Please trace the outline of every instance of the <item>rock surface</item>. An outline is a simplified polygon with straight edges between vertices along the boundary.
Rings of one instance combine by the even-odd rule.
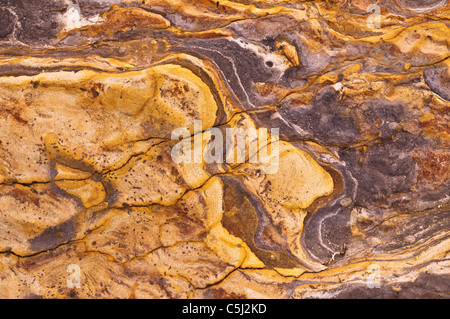
[[[162,0],[0,0],[0,298],[450,298],[450,7],[447,0],[411,1],[381,0],[374,7],[371,1],[198,0],[194,1]],[[244,162],[173,161],[173,131],[183,127],[194,139],[234,129],[252,130],[279,129],[278,169],[264,174],[266,166],[246,156]],[[265,140],[253,155],[259,155],[276,142]],[[206,153],[208,145],[200,142],[201,151]],[[238,156],[238,147],[233,142],[231,148]]]

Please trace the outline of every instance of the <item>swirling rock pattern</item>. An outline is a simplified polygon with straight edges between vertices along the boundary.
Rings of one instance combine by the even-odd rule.
[[[371,1],[197,0],[73,0],[0,0],[0,297],[13,298],[448,298],[450,289],[450,143],[449,118],[450,96],[450,9],[448,1],[379,0],[374,10]],[[280,129],[279,168],[274,174],[261,174],[261,163],[176,163],[171,156],[173,130],[182,127],[203,137],[211,128]],[[79,266],[79,286],[70,286],[68,266]],[[201,132],[195,132],[195,120],[202,120]]]

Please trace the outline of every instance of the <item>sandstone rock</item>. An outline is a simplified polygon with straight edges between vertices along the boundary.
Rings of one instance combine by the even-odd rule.
[[[317,2],[266,0],[211,1],[143,0],[16,1],[0,0],[0,298],[447,298],[450,285],[449,241],[450,217],[450,136],[449,128],[450,86],[448,1],[378,1],[335,1]]]

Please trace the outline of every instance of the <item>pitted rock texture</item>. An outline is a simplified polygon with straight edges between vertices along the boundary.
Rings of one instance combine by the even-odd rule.
[[[378,0],[379,17],[371,1],[196,0],[189,1],[167,0],[0,0],[0,298],[450,298],[450,7],[447,0],[413,1]],[[172,151],[178,141],[171,137],[176,128],[186,128],[192,139],[210,136],[213,129],[225,133],[230,129],[260,130],[279,128],[279,169],[263,175],[264,164],[251,162],[248,155],[245,162],[213,163],[204,160],[188,163],[173,161]],[[257,148],[258,155],[273,144],[268,140]],[[73,281],[73,265],[79,268],[79,282]],[[197,120],[203,125],[196,131]]]

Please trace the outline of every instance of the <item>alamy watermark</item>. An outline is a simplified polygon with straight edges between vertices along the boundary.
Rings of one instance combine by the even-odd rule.
[[[380,288],[381,286],[381,281],[380,266],[377,264],[372,264],[368,266],[367,271],[369,273],[369,277],[367,279],[366,283],[368,288],[372,289],[375,288]]]
[[[67,272],[70,273],[70,274],[67,279],[66,283],[68,288],[81,288],[81,270],[79,265],[77,264],[70,264],[67,268]]]
[[[380,6],[379,6],[376,4],[372,4],[367,7],[366,12],[374,12],[367,18],[366,22],[367,26],[371,28],[380,28],[381,26],[381,13]]]
[[[202,163],[203,161],[209,164],[214,163],[245,163],[262,164],[261,170],[261,174],[273,174],[277,172],[279,167],[279,128],[270,128],[270,135],[267,128],[250,128],[246,129],[240,128],[225,128],[224,130],[214,127],[208,129],[202,132],[202,120],[194,120],[194,132],[193,136],[187,128],[178,128],[173,131],[171,137],[172,140],[181,140],[172,148],[171,157],[175,163]],[[207,142],[206,147],[204,147],[203,142]]]

